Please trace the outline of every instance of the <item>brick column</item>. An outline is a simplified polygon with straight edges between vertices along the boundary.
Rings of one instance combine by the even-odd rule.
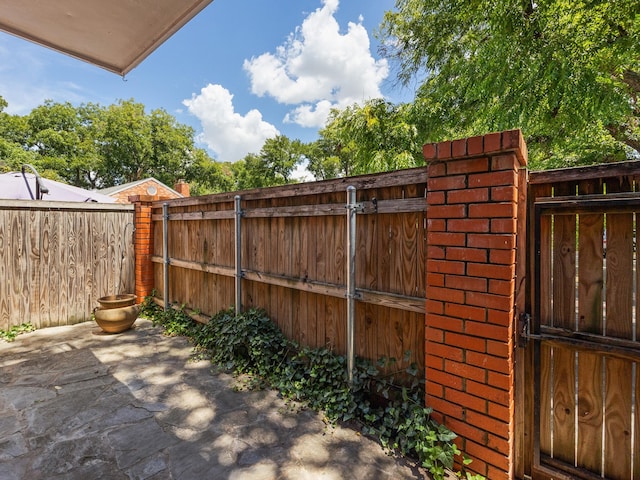
[[[513,478],[514,464],[514,352],[516,265],[516,235],[519,223],[524,226],[525,218],[518,218],[519,172],[527,163],[526,145],[519,129],[464,139],[424,145],[423,153],[428,165],[427,218],[428,222],[426,330],[426,402],[434,410],[433,417],[459,435],[457,443],[462,452],[473,460],[468,469],[494,480]]]
[[[144,298],[152,293],[154,286],[154,280],[152,256],[153,254],[153,224],[151,216],[152,212],[152,203],[157,197],[144,195],[129,196],[129,202],[135,203],[134,221],[136,230],[135,235],[135,292],[138,303],[142,302]]]

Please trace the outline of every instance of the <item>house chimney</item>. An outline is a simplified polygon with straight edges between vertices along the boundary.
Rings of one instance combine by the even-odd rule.
[[[174,190],[181,194],[184,197],[189,197],[190,195],[190,188],[188,183],[187,183],[182,179],[180,179],[174,186]]]

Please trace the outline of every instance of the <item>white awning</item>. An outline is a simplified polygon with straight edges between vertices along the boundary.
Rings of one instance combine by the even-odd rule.
[[[7,32],[99,66],[122,76],[132,69],[209,4],[212,0],[7,0],[0,0],[0,30]]]

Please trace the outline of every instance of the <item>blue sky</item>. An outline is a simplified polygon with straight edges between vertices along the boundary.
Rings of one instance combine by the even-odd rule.
[[[407,100],[413,94],[397,85],[390,66],[378,53],[378,44],[372,33],[379,27],[384,11],[394,9],[394,0],[280,0],[274,3],[263,0],[215,0],[196,17],[160,47],[124,78],[83,62],[0,32],[0,94],[9,104],[7,112],[24,115],[46,99],[77,104],[90,102],[108,105],[122,99],[133,99],[144,104],[149,111],[161,107],[196,130],[199,145],[207,149],[214,159],[235,162],[251,152],[257,153],[266,138],[281,134],[306,141],[315,140],[329,109],[382,96],[393,102]]]

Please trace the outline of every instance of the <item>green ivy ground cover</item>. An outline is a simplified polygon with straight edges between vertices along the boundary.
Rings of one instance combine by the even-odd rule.
[[[182,309],[170,309],[166,312],[148,298],[143,305],[142,314],[164,328],[166,334],[185,336],[191,339],[198,353],[206,356],[218,367],[236,374],[247,374],[249,388],[273,388],[279,390],[284,398],[297,401],[323,413],[330,422],[356,422],[364,434],[377,438],[385,448],[420,461],[436,480],[443,479],[446,471],[453,468],[454,457],[461,454],[453,442],[456,435],[431,419],[431,409],[425,407],[423,374],[414,365],[396,374],[380,374],[379,367],[388,367],[394,363],[394,359],[382,359],[376,364],[357,358],[352,384],[347,383],[346,358],[323,348],[312,348],[301,346],[287,339],[262,310],[253,310],[237,315],[231,310],[223,311],[210,318],[206,324],[193,321]],[[457,475],[476,480],[483,478],[458,471]],[[403,383],[397,382],[398,374],[404,379]],[[407,377],[414,381],[406,382]],[[470,463],[465,459],[463,465]]]
[[[23,323],[17,326],[13,326],[7,330],[0,329],[0,340],[3,340],[7,342],[12,342],[20,334],[31,332],[36,329],[29,323]]]

